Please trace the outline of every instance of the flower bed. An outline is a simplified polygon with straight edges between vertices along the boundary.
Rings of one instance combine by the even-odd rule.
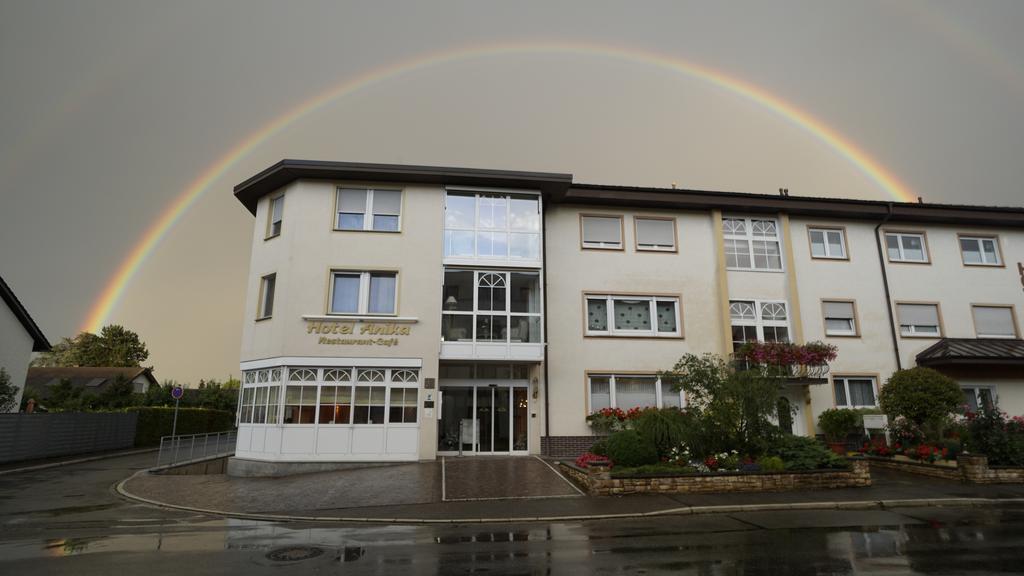
[[[872,485],[868,463],[862,459],[851,460],[848,469],[835,469],[781,472],[740,472],[694,473],[637,472],[613,478],[610,467],[592,464],[587,468],[582,468],[563,462],[559,462],[560,469],[590,494],[603,496],[648,493],[720,493],[801,490],[858,487]]]

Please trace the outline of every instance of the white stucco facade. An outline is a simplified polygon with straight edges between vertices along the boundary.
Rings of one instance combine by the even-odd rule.
[[[0,304],[0,367],[4,368],[9,375],[11,383],[19,388],[16,395],[17,403],[12,411],[16,411],[21,402],[27,370],[30,362],[33,345],[33,339],[9,307]]]
[[[662,387],[656,376],[687,353],[730,355],[734,347],[755,339],[830,343],[840,350],[825,379],[793,381],[782,393],[796,417],[785,425],[795,434],[814,434],[819,413],[835,406],[872,406],[887,377],[899,366],[913,367],[920,352],[947,339],[981,340],[972,310],[980,304],[990,316],[1012,315],[1012,339],[1019,339],[1024,296],[1018,263],[1024,259],[1024,210],[818,200],[666,190],[576,186],[568,175],[294,161],[274,167],[236,188],[236,195],[255,216],[241,353],[242,385],[238,457],[284,462],[423,460],[447,453],[511,454],[568,453],[585,446],[592,435],[585,416],[601,407],[675,406],[686,403],[681,394]],[[1020,364],[983,360],[984,366],[931,359],[966,388],[990,390],[1005,411],[1024,414],[1024,371]],[[962,239],[998,246],[982,265],[966,265]],[[917,263],[892,262],[888,234],[901,234],[898,256],[925,260]],[[900,319],[911,311],[925,320]],[[926,321],[934,308],[937,327]]]

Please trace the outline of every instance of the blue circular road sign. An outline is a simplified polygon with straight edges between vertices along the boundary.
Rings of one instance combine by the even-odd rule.
[[[172,389],[171,394],[174,399],[180,399],[183,395],[183,388],[180,386],[174,386]]]

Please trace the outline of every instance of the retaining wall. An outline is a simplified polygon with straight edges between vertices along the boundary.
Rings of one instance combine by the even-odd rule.
[[[593,495],[620,495],[642,493],[692,493],[768,492],[779,491],[839,488],[871,486],[871,479],[868,463],[862,460],[850,461],[850,468],[845,470],[829,470],[786,472],[779,473],[769,472],[673,475],[648,475],[625,478],[613,478],[608,467],[597,465],[582,469],[567,463],[559,463],[561,470],[570,478]]]

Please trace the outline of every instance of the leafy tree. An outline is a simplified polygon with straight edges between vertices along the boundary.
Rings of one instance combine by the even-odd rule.
[[[107,409],[119,409],[128,407],[136,404],[134,389],[132,382],[118,375],[115,381],[106,387],[97,399],[96,407]]]
[[[73,386],[69,379],[63,379],[50,389],[41,403],[47,410],[56,412],[73,411],[83,411],[93,409],[97,403],[96,396],[82,388]]]
[[[19,387],[12,385],[10,377],[6,370],[0,366],[0,413],[13,411],[16,406],[16,398]]]
[[[32,365],[38,367],[76,367],[80,366],[95,367],[139,367],[149,356],[148,349],[136,333],[119,325],[109,325],[103,327],[99,335],[86,332],[82,332],[72,339],[65,337],[48,352],[43,353],[33,360]]]
[[[777,402],[785,381],[780,370],[769,367],[741,370],[722,358],[709,354],[701,356],[687,354],[680,359],[670,371],[661,373],[662,380],[672,383],[675,390],[685,390],[689,410],[695,411],[707,433],[709,444],[706,448],[715,451],[737,449],[746,454],[761,454],[765,448],[779,433],[779,429],[772,421],[778,410]]]
[[[964,402],[963,392],[954,380],[932,369],[923,367],[895,371],[883,387],[879,395],[880,406],[890,419],[895,420],[898,416],[902,416],[920,427],[929,438],[938,439],[951,414],[956,413]]]

